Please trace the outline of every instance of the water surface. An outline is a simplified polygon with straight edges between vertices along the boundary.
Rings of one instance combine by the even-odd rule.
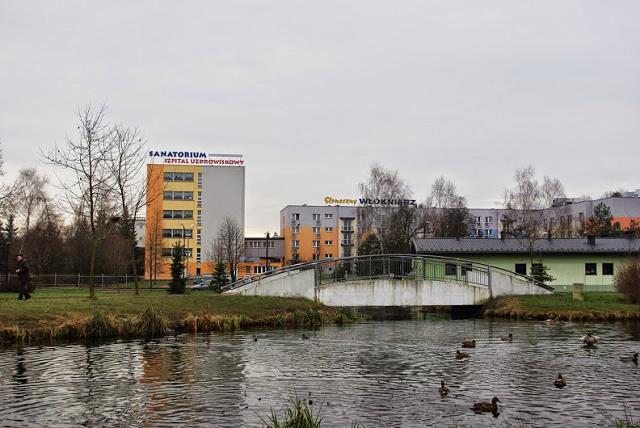
[[[560,323],[550,326],[539,322],[471,320],[367,322],[344,327],[330,326],[306,333],[311,339],[302,340],[302,330],[279,330],[217,335],[186,335],[147,342],[140,340],[89,345],[85,344],[0,348],[0,426],[67,426],[71,425],[110,426],[261,426],[273,410],[280,414],[294,396],[314,403],[310,406],[321,414],[325,426],[346,426],[355,421],[366,427],[395,426],[521,426],[526,422],[539,426],[613,426],[615,418],[624,418],[624,404],[637,420],[640,415],[640,399],[636,393],[640,374],[639,366],[618,361],[618,356],[639,351],[640,323],[593,324]],[[474,414],[469,408],[475,400],[490,400],[495,394],[502,402],[499,416]],[[463,338],[476,338],[477,344],[469,361],[458,361],[453,357]],[[603,338],[597,349],[583,349],[577,339],[590,329]],[[568,386],[560,391],[551,384],[559,371],[567,378]],[[452,394],[443,400],[436,391],[442,378],[448,383]],[[499,338],[513,332],[514,342],[508,343]]]

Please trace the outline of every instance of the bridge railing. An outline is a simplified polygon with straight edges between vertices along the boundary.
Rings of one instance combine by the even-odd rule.
[[[393,280],[408,279],[431,280],[469,284],[490,287],[492,270],[511,277],[517,282],[534,284],[545,288],[549,288],[530,277],[481,263],[461,259],[437,256],[417,255],[368,255],[348,257],[337,259],[326,259],[287,266],[239,280],[224,287],[223,291],[234,289],[261,280],[278,275],[311,269],[315,270],[316,285],[320,286],[338,282],[378,279],[389,279]]]

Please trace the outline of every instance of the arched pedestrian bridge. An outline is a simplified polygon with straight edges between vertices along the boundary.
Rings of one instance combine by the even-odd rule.
[[[289,297],[302,297],[317,301],[329,306],[438,306],[479,305],[495,297],[508,295],[551,294],[550,288],[526,276],[488,265],[460,259],[421,255],[376,255],[329,259],[293,265],[273,270],[265,274],[256,275],[233,283],[226,287],[225,294]]]

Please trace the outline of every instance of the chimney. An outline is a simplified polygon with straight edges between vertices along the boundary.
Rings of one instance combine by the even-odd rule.
[[[595,246],[596,244],[596,236],[594,235],[588,235],[587,238],[587,243],[592,246]]]

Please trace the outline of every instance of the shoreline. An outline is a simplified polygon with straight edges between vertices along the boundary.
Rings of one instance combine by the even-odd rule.
[[[156,338],[171,334],[190,333],[228,332],[240,329],[283,328],[314,328],[327,324],[341,325],[356,321],[358,317],[352,310],[332,308],[303,299],[243,296],[224,296],[206,291],[199,291],[183,295],[170,295],[165,292],[143,293],[139,296],[128,293],[98,293],[98,299],[89,300],[85,290],[39,290],[30,301],[17,301],[13,294],[0,293],[0,344],[14,344],[51,342],[61,340]]]
[[[560,321],[596,321],[603,322],[633,320],[640,320],[640,305],[626,303],[622,295],[615,292],[586,292],[584,296],[584,301],[573,300],[571,293],[558,293],[547,296],[514,296],[498,298],[486,304],[483,313],[485,317],[491,317],[513,319],[549,320]]]

